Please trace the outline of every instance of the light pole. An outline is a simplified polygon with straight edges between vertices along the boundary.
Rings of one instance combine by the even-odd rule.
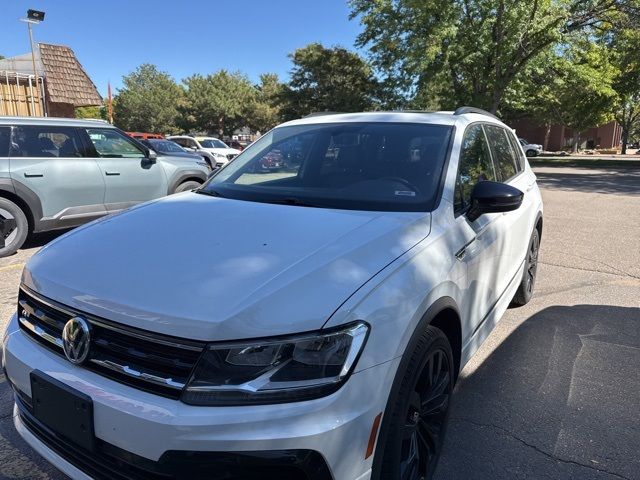
[[[32,28],[32,24],[38,24],[43,21],[45,16],[45,12],[29,9],[27,12],[27,18],[21,18],[20,21],[27,23],[31,48],[32,59],[32,63],[35,85],[35,91],[39,92],[38,78],[35,59],[35,52],[33,38]],[[32,93],[32,99],[33,97],[33,91]],[[38,93],[38,97],[40,96]],[[44,115],[44,109],[43,112]]]

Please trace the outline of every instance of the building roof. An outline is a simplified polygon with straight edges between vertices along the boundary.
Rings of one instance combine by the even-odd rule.
[[[45,72],[45,83],[48,100],[55,103],[68,103],[76,107],[102,105],[102,99],[95,86],[70,48],[65,46],[39,43],[39,56]]]

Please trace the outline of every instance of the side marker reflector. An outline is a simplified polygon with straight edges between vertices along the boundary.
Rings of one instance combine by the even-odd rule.
[[[373,422],[371,431],[369,439],[365,456],[365,459],[367,459],[373,454],[378,432],[382,416],[382,412],[375,417]]]

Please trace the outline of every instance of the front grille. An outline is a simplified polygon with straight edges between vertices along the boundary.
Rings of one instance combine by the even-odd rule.
[[[233,159],[238,155],[236,154],[227,154],[226,156],[229,161]]]
[[[104,376],[139,389],[175,399],[179,398],[204,347],[204,343],[191,341],[169,336],[155,334],[125,326],[91,315],[76,310],[43,297],[22,287],[19,294],[18,316],[21,329],[43,345],[60,355],[64,356],[62,341],[62,331],[67,321],[74,316],[82,316],[90,326],[91,335],[90,354],[82,366]]]

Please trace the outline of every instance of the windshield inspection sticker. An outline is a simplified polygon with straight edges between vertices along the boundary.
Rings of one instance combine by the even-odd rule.
[[[398,196],[406,196],[415,197],[416,193],[413,191],[395,191],[395,195]]]

